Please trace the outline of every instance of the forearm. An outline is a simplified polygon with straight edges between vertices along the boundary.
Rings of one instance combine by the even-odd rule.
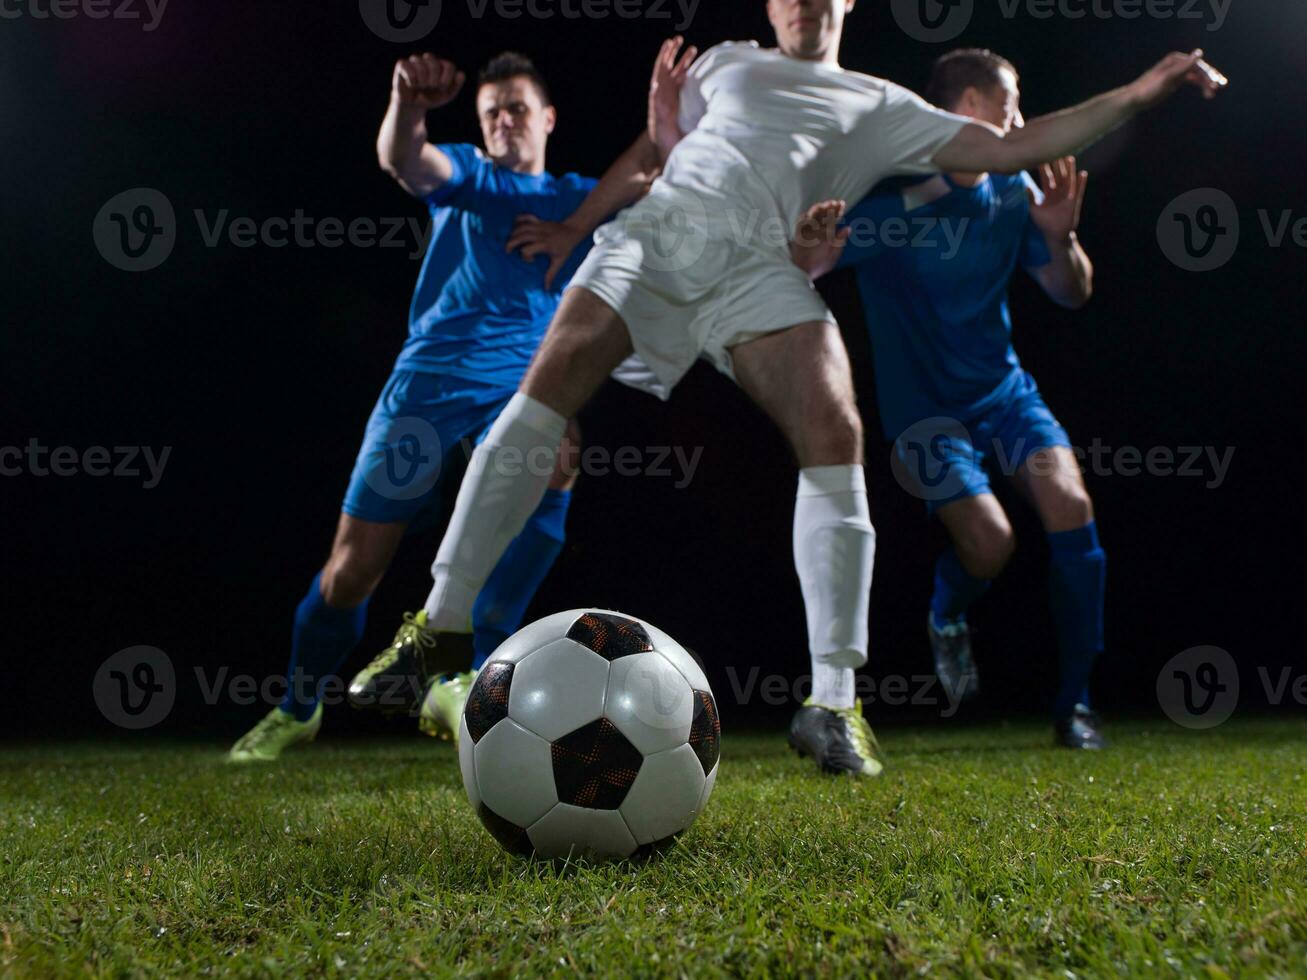
[[[1052,259],[1041,275],[1041,285],[1049,297],[1060,306],[1071,309],[1079,309],[1091,298],[1093,287],[1093,265],[1073,232],[1065,241],[1048,243]]]
[[[1074,107],[1031,120],[1022,128],[1012,130],[1003,140],[1009,147],[1011,172],[1032,168],[1063,156],[1076,154],[1127,121],[1142,108],[1131,84],[1103,94]]]
[[[659,152],[646,132],[642,134],[610,167],[576,211],[565,220],[565,224],[585,235],[590,234],[615,213],[643,197],[652,181],[657,177],[660,170]]]
[[[423,149],[427,144],[426,109],[420,106],[402,103],[392,96],[378,134],[377,143],[378,160],[382,169],[397,179],[416,173],[421,162]]]
[[[963,126],[952,140],[937,152],[933,161],[944,172],[993,172],[1010,174],[1033,168],[1060,157],[1074,154],[1131,118],[1141,107],[1132,86],[1125,86],[1094,98],[1080,105],[1030,121],[1024,127],[1012,130],[1005,135],[988,123],[974,122]]]

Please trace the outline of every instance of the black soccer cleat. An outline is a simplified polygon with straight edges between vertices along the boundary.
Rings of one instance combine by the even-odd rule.
[[[1076,704],[1070,716],[1055,722],[1055,743],[1063,747],[1084,750],[1100,750],[1106,748],[1108,743],[1100,731],[1101,721],[1098,715],[1085,705]]]
[[[972,656],[970,631],[966,622],[956,623],[940,628],[935,625],[933,613],[928,613],[928,634],[935,664],[936,674],[950,701],[960,703],[972,700],[979,695],[979,682],[977,669]]]
[[[814,703],[809,699],[794,716],[789,731],[789,744],[800,756],[813,758],[823,772],[867,777],[879,775],[884,769],[878,744],[870,727],[862,715],[860,701],[850,708],[838,709]]]
[[[347,694],[351,706],[358,709],[378,711],[386,715],[403,714],[416,715],[420,709],[423,695],[432,678],[468,668],[472,658],[472,637],[468,634],[438,633],[427,626],[425,610],[415,614],[407,613],[390,646],[380,653],[352,679]]]

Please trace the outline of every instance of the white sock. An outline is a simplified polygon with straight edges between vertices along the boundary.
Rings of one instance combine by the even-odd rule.
[[[473,603],[497,562],[540,503],[547,488],[566,427],[565,417],[519,391],[509,402],[473,454],[458,494],[454,511],[432,567],[434,585],[426,603],[429,626],[439,631],[470,632]]]
[[[863,469],[856,465],[809,467],[800,472],[794,524],[794,555],[805,603],[813,671],[813,700],[834,707],[850,707],[854,702],[853,670],[867,661],[869,601],[876,534],[871,526]]]
[[[852,707],[855,702],[855,673],[853,668],[831,666],[814,660],[812,667],[812,685],[811,700],[815,703],[834,708]]]

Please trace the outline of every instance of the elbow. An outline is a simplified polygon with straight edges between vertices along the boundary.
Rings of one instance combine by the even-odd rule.
[[[1071,290],[1064,295],[1058,298],[1058,305],[1068,310],[1077,311],[1085,307],[1093,295],[1092,285],[1087,284],[1081,288]]]

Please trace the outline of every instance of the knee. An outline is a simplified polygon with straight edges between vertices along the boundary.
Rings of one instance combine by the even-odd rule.
[[[1056,492],[1045,502],[1042,517],[1046,530],[1051,533],[1078,529],[1086,526],[1095,518],[1092,501],[1080,480],[1068,480],[1059,484]]]
[[[964,534],[955,539],[955,545],[960,563],[970,576],[983,580],[992,580],[1000,574],[1015,552],[1015,536],[1010,524],[1005,521],[988,520],[971,525]]]
[[[863,431],[862,420],[855,404],[850,400],[832,400],[808,416],[801,442],[800,465],[804,467],[827,465],[848,465],[862,463]]]

